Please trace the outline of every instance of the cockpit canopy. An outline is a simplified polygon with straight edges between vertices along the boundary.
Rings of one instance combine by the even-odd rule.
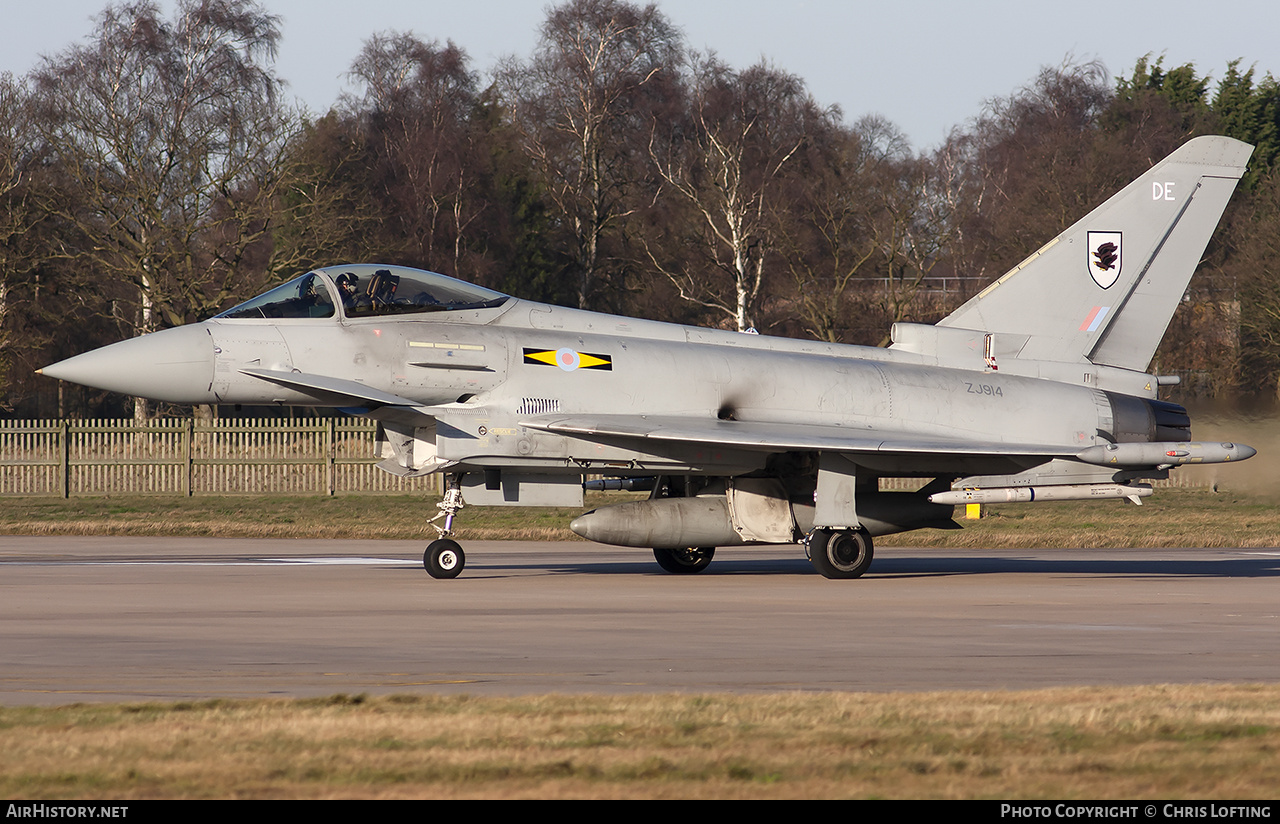
[[[355,264],[314,270],[215,316],[221,319],[243,319],[332,318],[339,313],[348,318],[500,307],[507,299],[507,295],[436,273],[399,266],[375,264]]]

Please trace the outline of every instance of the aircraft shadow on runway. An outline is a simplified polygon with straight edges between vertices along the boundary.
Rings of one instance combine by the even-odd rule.
[[[869,579],[1011,574],[1078,575],[1094,577],[1217,578],[1252,578],[1280,576],[1280,554],[1273,556],[1254,556],[1230,558],[1085,558],[1077,559],[985,556],[958,557],[902,556],[878,557],[865,577]],[[791,559],[770,558],[764,559],[736,558],[717,559],[703,572],[690,576],[670,576],[652,562],[595,560],[554,563],[496,564],[479,561],[469,568],[468,574],[490,577],[505,570],[528,572],[540,570],[556,574],[599,575],[655,575],[696,578],[750,575],[819,575],[805,558]]]
[[[1174,578],[1271,577],[1280,575],[1280,557],[1203,558],[1197,559],[1171,558],[1145,559],[1101,558],[1073,559],[1049,559],[976,556],[965,558],[917,558],[907,557],[879,559],[869,574],[896,577],[910,577],[946,575],[1013,574],[1080,575],[1095,577],[1170,577]]]

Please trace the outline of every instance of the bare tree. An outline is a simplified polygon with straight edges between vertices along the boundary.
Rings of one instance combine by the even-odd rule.
[[[283,114],[276,97],[280,82],[269,68],[279,36],[278,20],[249,0],[182,0],[171,23],[161,18],[155,3],[141,2],[106,8],[91,39],[43,62],[31,75],[42,137],[74,197],[54,204],[63,218],[80,227],[85,242],[65,252],[103,278],[133,284],[138,294],[138,315],[124,319],[140,333],[216,311],[230,296],[263,281],[263,267],[254,252],[269,244],[284,148],[296,122]]]
[[[316,121],[304,124],[290,144],[274,180],[278,204],[272,221],[270,251],[265,268],[271,280],[287,278],[300,271],[330,265],[340,260],[361,260],[387,253],[379,233],[385,223],[385,211],[376,208],[369,194],[368,172],[372,161],[361,129],[332,111]]]
[[[29,258],[17,251],[16,246],[39,218],[31,202],[30,183],[33,139],[30,132],[25,86],[8,73],[0,75],[0,386],[6,385],[9,370],[12,364],[14,338],[11,326],[15,297],[13,289],[19,268],[29,264]],[[0,397],[0,407],[4,407],[6,399]]]
[[[477,77],[469,69],[466,53],[450,42],[443,46],[404,34],[380,34],[368,40],[350,74],[365,85],[362,98],[351,102],[377,157],[375,182],[386,208],[386,220],[397,227],[403,243],[416,245],[408,257],[426,266],[461,273],[466,233],[486,204],[474,194],[481,171],[481,147],[470,118],[478,104]]]
[[[914,155],[903,133],[880,116],[867,116],[839,134],[797,202],[795,228],[787,234],[787,259],[795,287],[793,305],[806,331],[818,339],[833,342],[848,340],[851,320],[872,314],[876,338],[865,340],[871,325],[854,331],[855,340],[887,345],[887,324],[913,318],[926,309],[920,300],[956,229],[953,214],[958,197],[954,170],[944,150],[932,157]]]
[[[1195,346],[1200,357],[1186,357],[1184,353],[1157,351],[1156,362],[1170,372],[1170,367],[1202,372],[1223,385],[1211,387],[1218,392],[1231,386],[1223,378],[1224,366],[1231,366],[1232,354],[1244,350],[1245,373],[1257,390],[1263,387],[1274,391],[1280,398],[1280,282],[1274,274],[1280,270],[1280,169],[1272,169],[1229,215],[1225,240],[1229,250],[1225,274],[1239,285],[1235,293],[1212,295],[1217,299],[1183,303],[1178,314],[1229,313],[1234,307],[1241,339],[1214,347],[1214,338],[1223,332],[1203,325],[1181,340]],[[1174,327],[1181,323],[1195,327],[1175,314]],[[1167,338],[1162,349],[1174,349]]]
[[[806,143],[833,126],[832,112],[819,110],[799,78],[762,63],[738,73],[712,56],[695,61],[687,131],[673,133],[664,145],[651,141],[650,154],[665,185],[692,209],[694,217],[684,255],[666,261],[649,246],[649,262],[676,285],[682,298],[729,316],[739,332],[754,327],[765,290],[767,260],[775,245],[782,195],[781,181],[798,165],[797,157]]]
[[[882,163],[901,154],[897,147],[878,145],[866,128],[842,129],[798,201],[794,229],[783,238],[783,252],[795,284],[790,308],[808,334],[824,342],[847,342],[849,320],[865,315],[862,286],[878,276],[881,261],[875,226],[879,185],[890,177],[879,171]],[[873,326],[883,326],[877,317]]]
[[[968,134],[954,138],[965,143],[959,172],[966,192],[982,192],[982,198],[962,205],[958,219],[964,231],[964,243],[952,245],[953,265],[965,275],[993,279],[1018,263],[1027,253],[1049,240],[1146,167],[1133,164],[1134,141],[1109,140],[1101,121],[1115,97],[1103,65],[1093,62],[1044,68],[1033,83],[1008,97],[991,100]]]
[[[542,184],[561,215],[568,231],[579,308],[591,305],[600,281],[607,279],[601,251],[605,237],[636,209],[635,191],[647,132],[636,129],[637,124],[647,122],[652,109],[667,99],[680,63],[679,33],[653,4],[641,8],[619,0],[573,0],[550,10],[536,52],[527,63],[509,60],[497,72],[498,83],[524,149],[540,172]]]
[[[876,221],[877,240],[885,259],[883,307],[889,324],[907,320],[935,321],[944,306],[935,301],[926,306],[921,299],[935,269],[942,260],[959,230],[956,214],[963,185],[944,150],[933,157],[908,157],[895,164],[894,185],[885,185],[881,220]],[[887,329],[878,345],[888,345],[890,340]],[[921,317],[922,313],[934,313],[934,317]]]

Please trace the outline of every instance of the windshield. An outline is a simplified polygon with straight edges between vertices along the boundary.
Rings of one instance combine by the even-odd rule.
[[[312,271],[215,316],[221,318],[328,318],[335,316],[335,305],[325,279]]]
[[[335,316],[334,292],[339,297],[348,318],[497,307],[508,299],[507,295],[439,274],[410,268],[375,264],[355,264],[323,268],[306,274],[219,314],[217,318],[327,318]]]

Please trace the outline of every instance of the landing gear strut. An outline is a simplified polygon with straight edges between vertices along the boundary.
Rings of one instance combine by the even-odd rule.
[[[438,532],[438,539],[429,544],[424,554],[423,560],[424,568],[433,578],[444,579],[457,577],[465,567],[465,555],[460,545],[447,537],[452,534],[453,517],[465,506],[462,496],[460,474],[450,474],[445,476],[446,487],[443,500],[436,506],[442,511],[428,523]],[[440,526],[434,522],[444,517],[444,525]]]
[[[864,529],[840,529],[818,528],[809,536],[808,549],[811,562],[820,574],[829,579],[845,579],[858,578],[866,572],[873,560],[873,545],[871,537]]]

